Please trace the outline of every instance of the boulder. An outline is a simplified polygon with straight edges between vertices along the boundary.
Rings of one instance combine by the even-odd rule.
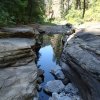
[[[82,99],[79,94],[78,92],[79,92],[77,88],[75,87],[74,86],[72,83],[68,83],[65,87],[63,91],[60,93],[59,94],[55,92],[53,94],[52,92],[52,97],[49,98],[49,100],[82,100]]]
[[[57,93],[61,92],[64,88],[65,87],[61,80],[55,80],[51,81],[47,82],[47,83],[44,88],[45,92],[50,93],[57,92]]]
[[[43,70],[39,68],[38,71],[38,76],[40,77],[44,77],[44,70]]]
[[[61,68],[58,67],[53,69],[52,68],[51,72],[54,76],[55,78],[59,80],[63,80],[65,77],[62,71],[61,72]]]
[[[62,81],[64,85],[67,85],[70,81],[68,77],[66,76]]]
[[[65,94],[66,93],[70,93],[72,96],[73,94],[76,95],[78,94],[78,90],[72,83],[68,83],[64,89]]]
[[[64,95],[62,97],[62,95],[57,93],[53,93],[52,95],[53,96],[48,99],[51,100],[73,100],[69,97]]]
[[[59,93],[54,93],[51,95],[53,96],[48,99],[51,100],[82,100],[80,96],[76,95],[72,96],[68,94],[63,93],[57,94]]]

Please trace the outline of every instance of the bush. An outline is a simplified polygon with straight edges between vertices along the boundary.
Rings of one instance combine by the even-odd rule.
[[[98,0],[97,2],[95,1],[91,3],[93,4],[89,4],[88,10],[87,8],[85,14],[85,15],[83,19],[82,18],[82,10],[75,10],[73,6],[71,8],[66,15],[65,18],[69,23],[77,24],[81,24],[85,22],[96,21],[100,21],[100,1]]]

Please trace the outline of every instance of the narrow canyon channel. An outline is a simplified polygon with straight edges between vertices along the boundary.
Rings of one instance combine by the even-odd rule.
[[[61,52],[61,49],[62,48],[58,48],[62,46],[61,45],[60,43],[59,47],[55,44],[58,44],[59,41],[61,43],[61,35],[56,34],[54,35],[47,35],[41,36],[42,38],[42,44],[40,49],[38,53],[37,66],[44,71],[44,79],[42,83],[41,84],[42,89],[39,93],[39,100],[47,100],[49,99],[49,95],[44,92],[43,88],[46,84],[48,81],[55,80],[54,77],[50,72],[51,70],[58,67],[58,68],[60,67],[59,64],[59,57]],[[59,51],[58,49],[59,49],[60,49]]]
[[[80,28],[75,30],[69,28],[69,31],[65,25],[60,26],[56,25],[58,26],[52,26],[44,28],[44,26],[41,27],[44,29],[46,29],[46,31],[41,31],[41,28],[37,30],[30,27],[25,26],[12,28],[2,28],[0,32],[0,100],[100,100],[100,28],[93,28],[93,26],[87,27],[89,28],[84,28],[84,30]],[[57,33],[59,34],[54,34]]]

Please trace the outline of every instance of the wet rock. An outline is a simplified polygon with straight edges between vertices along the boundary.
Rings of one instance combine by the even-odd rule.
[[[73,86],[72,83],[69,83],[65,86],[64,91],[65,93],[69,93],[73,95],[73,94],[76,95],[78,94],[78,89]]]
[[[78,93],[78,89],[74,87],[70,82],[67,86],[66,84],[66,86],[62,92],[58,94],[59,93],[54,92],[53,94],[52,92],[52,97],[49,98],[49,100],[82,100],[79,94]]]
[[[42,77],[38,77],[37,80],[38,85],[39,84],[43,82],[43,81]]]
[[[70,81],[68,77],[65,77],[62,81],[64,85],[67,85]]]
[[[59,93],[54,93],[51,95],[53,96],[48,99],[51,100],[82,100],[80,96],[76,95],[75,97],[75,95],[73,96],[72,96],[68,94],[63,93],[57,94]]]
[[[57,68],[51,70],[51,72],[54,76],[56,79],[60,80],[65,78],[65,77],[62,71],[61,72],[61,68],[57,67]]]
[[[60,67],[57,67],[51,70],[51,74],[56,78],[54,79],[62,80],[63,84],[66,85],[69,83],[69,78],[64,75]]]
[[[39,93],[36,91],[35,95],[36,94],[33,99],[32,97],[32,100],[38,100],[39,96]]]
[[[40,92],[42,89],[41,85],[38,84],[37,86],[37,90]]]
[[[44,77],[44,70],[40,69],[38,69],[38,76],[40,77]]]
[[[57,93],[53,93],[52,95],[53,96],[48,99],[51,100],[72,100],[70,97],[66,96],[62,95],[64,96],[62,96]]]
[[[69,36],[68,35],[64,35],[64,37],[62,39],[62,44],[64,45],[67,40]]]
[[[44,70],[40,69],[39,68],[37,72],[39,73],[38,74],[37,83],[40,84],[44,81]]]
[[[63,81],[58,80],[55,80],[51,81],[47,82],[47,83],[44,88],[45,92],[50,93],[57,92],[57,93],[62,91],[64,88],[65,87],[63,83],[61,82]]]

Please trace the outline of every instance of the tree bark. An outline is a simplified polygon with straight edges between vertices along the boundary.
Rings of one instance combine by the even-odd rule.
[[[28,13],[27,11],[28,15],[28,22],[30,23],[32,20],[32,0],[28,0],[27,8],[28,10],[27,9]]]
[[[83,5],[83,11],[82,18],[84,18],[86,6],[86,0],[84,0]]]
[[[75,10],[76,9],[81,9],[81,1],[80,0],[76,0]]]

